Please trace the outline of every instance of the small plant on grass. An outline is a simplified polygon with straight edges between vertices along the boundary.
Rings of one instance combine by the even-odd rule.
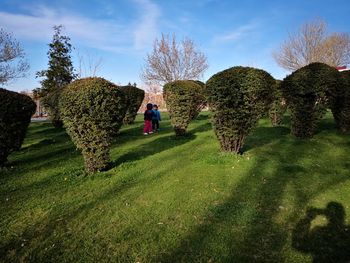
[[[123,120],[124,125],[125,124],[130,124],[134,123],[138,111],[143,101],[145,94],[144,90],[143,90],[131,85],[126,85],[128,86],[121,87],[122,90],[126,96],[126,100],[127,107],[125,116]]]
[[[281,82],[280,80],[276,80],[276,82],[274,86],[274,99],[272,103],[271,107],[269,110],[269,117],[271,122],[273,126],[277,126],[282,124],[283,118],[283,116],[286,111],[287,107],[286,102],[282,95],[280,87]]]
[[[246,137],[257,124],[259,119],[267,110],[273,99],[273,86],[276,82],[271,75],[263,70],[247,67],[233,67],[213,75],[206,83],[206,90],[208,103],[210,108],[213,113],[212,120],[215,132],[223,151],[240,153]]]
[[[28,127],[30,123],[31,117],[35,112],[36,109],[36,105],[33,100],[29,97],[25,95],[10,91],[0,88],[0,157],[0,167],[6,163],[8,155],[12,152],[20,149],[24,139]]]
[[[339,72],[334,68],[322,63],[312,63],[297,70],[285,78],[281,84],[282,93],[291,112],[291,131],[294,136],[301,138],[305,138],[312,137],[319,121],[326,112],[327,106],[332,105],[339,85]]]
[[[85,78],[73,82],[66,87],[61,95],[60,104],[61,116],[68,133],[77,147],[81,150],[84,158],[86,172],[91,173],[101,171],[106,169],[109,161],[109,152],[113,136],[115,136],[120,127],[126,111],[126,102],[124,93],[114,84],[102,78]]]
[[[163,94],[167,107],[172,125],[177,136],[184,135],[189,124],[196,114],[198,116],[198,110],[199,106],[203,103],[203,87],[195,82],[190,80],[180,80],[172,82],[166,84],[163,89]]]
[[[350,131],[350,72],[348,71],[342,71],[344,72],[340,72],[341,81],[338,88],[336,96],[331,106],[331,108],[337,127],[341,132],[345,133],[349,133]]]

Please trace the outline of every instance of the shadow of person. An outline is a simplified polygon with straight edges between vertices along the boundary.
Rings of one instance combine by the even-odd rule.
[[[340,203],[334,202],[329,202],[326,209],[311,208],[307,210],[306,217],[300,220],[293,231],[292,240],[292,246],[296,249],[304,253],[308,253],[312,255],[314,263],[330,263],[334,262],[341,263],[350,262],[350,226],[346,226],[344,221],[345,219],[345,213],[344,208]],[[319,215],[327,217],[328,222],[326,226],[317,226],[311,229],[311,222]]]

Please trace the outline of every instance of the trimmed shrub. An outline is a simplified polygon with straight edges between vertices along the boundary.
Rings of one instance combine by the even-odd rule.
[[[283,118],[283,116],[286,111],[287,107],[285,99],[282,97],[282,93],[280,87],[281,82],[280,80],[276,80],[276,82],[274,86],[274,99],[269,110],[269,117],[271,122],[273,126],[277,126],[282,124]]]
[[[207,105],[205,95],[204,93],[205,89],[205,83],[201,82],[203,81],[195,80],[191,80],[195,83],[201,86],[202,90],[202,91],[198,93],[198,103],[196,108],[193,108],[192,112],[191,113],[191,120],[196,119],[200,113]]]
[[[169,114],[170,120],[176,134],[178,136],[184,135],[189,124],[196,114],[198,115],[198,108],[203,102],[203,87],[195,82],[190,80],[181,80],[172,82],[166,84],[163,89],[163,96],[165,100]]]
[[[105,170],[109,161],[109,152],[113,136],[116,135],[121,125],[126,109],[125,95],[116,85],[102,78],[87,78],[77,80],[68,85],[62,92],[60,100],[60,106],[61,116],[68,133],[75,144],[82,152],[85,164],[85,168],[88,173]]]
[[[339,83],[339,72],[334,68],[322,63],[312,63],[297,70],[283,80],[281,87],[283,96],[286,100],[288,107],[291,112],[291,131],[293,135],[299,138],[305,138],[313,136],[318,123],[327,110],[327,106],[334,104],[334,99],[338,89]]]
[[[341,82],[337,91],[337,94],[331,106],[331,108],[337,127],[341,132],[345,133],[349,133],[350,131],[350,71],[344,71],[339,73],[339,74],[341,78]]]
[[[138,88],[134,86],[129,85],[127,86],[120,87],[126,96],[126,113],[124,118],[123,121],[124,124],[130,124],[134,123],[134,121],[137,115],[137,113],[144,99],[145,94],[144,90]]]
[[[206,93],[210,109],[213,113],[212,117],[212,121],[215,133],[220,143],[222,151],[240,153],[246,137],[253,129],[257,125],[258,121],[263,114],[267,112],[268,108],[273,100],[273,86],[276,82],[271,75],[263,70],[247,67],[232,67],[214,75],[206,82]]]
[[[36,105],[33,100],[29,97],[25,95],[10,91],[0,88],[0,157],[0,167],[6,163],[8,155],[12,152],[20,149],[24,139],[28,127],[30,123],[31,117],[35,112],[36,108]]]

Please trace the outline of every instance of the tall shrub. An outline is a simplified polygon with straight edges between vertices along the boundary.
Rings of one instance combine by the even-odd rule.
[[[176,135],[184,135],[188,126],[190,122],[194,117],[198,110],[198,106],[203,103],[203,87],[195,82],[190,80],[180,80],[172,82],[166,84],[163,89],[163,96],[166,102],[167,107],[169,114],[170,119]]]
[[[275,81],[271,75],[263,70],[247,67],[232,67],[214,75],[206,82],[206,93],[210,109],[213,113],[212,119],[214,130],[219,141],[223,151],[239,153],[244,144],[245,139],[249,133],[256,126],[259,119],[267,110],[273,99],[273,86]]]
[[[87,78],[77,80],[68,85],[62,92],[60,100],[60,108],[62,119],[72,140],[75,144],[82,152],[84,159],[86,171],[90,173],[106,169],[109,161],[109,152],[113,136],[117,133],[126,111],[126,102],[124,93],[114,84],[102,78]]]
[[[339,73],[341,80],[336,96],[331,106],[331,108],[337,127],[341,132],[346,133],[350,132],[350,71],[344,71]]]
[[[280,87],[281,82],[280,80],[276,80],[276,82],[274,86],[274,99],[269,110],[269,117],[271,122],[273,126],[277,126],[281,124],[282,124],[283,116],[286,111],[287,107],[285,99],[282,97],[282,93]]]
[[[0,88],[0,167],[6,163],[8,155],[12,152],[20,149],[24,139],[28,127],[30,123],[31,117],[35,112],[36,108],[36,105],[33,100],[29,97],[25,95],[10,91]]]
[[[144,99],[145,94],[144,90],[143,90],[131,85],[126,85],[128,86],[121,87],[121,88],[124,93],[126,97],[126,113],[124,118],[123,121],[124,124],[130,124],[134,123],[134,121],[137,115],[137,113]]]
[[[322,63],[312,63],[297,70],[283,80],[281,87],[283,96],[286,100],[291,113],[291,131],[294,136],[301,138],[305,138],[313,136],[318,123],[326,111],[328,105],[332,105],[339,86],[339,72],[334,68]]]

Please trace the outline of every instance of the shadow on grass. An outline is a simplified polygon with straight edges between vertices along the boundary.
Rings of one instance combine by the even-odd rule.
[[[115,137],[113,141],[113,145],[123,145],[131,141],[142,140],[144,139],[143,130],[143,123],[136,123],[138,124],[133,124],[132,127],[123,127],[118,133]],[[172,132],[172,128],[168,125],[162,125],[162,123],[161,122],[160,129],[160,134],[164,135],[165,134],[169,134]]]
[[[196,121],[208,120],[210,119],[209,112],[202,112],[193,120]]]
[[[307,209],[306,216],[299,221],[293,231],[292,246],[299,251],[306,254],[311,254],[315,263],[344,262],[350,262],[350,226],[345,226],[345,210],[342,204],[335,202],[329,202],[325,209],[314,208],[314,207]],[[311,223],[315,220],[317,216],[324,216],[327,220],[327,225],[323,226],[318,226],[311,229]]]
[[[189,130],[189,133],[194,134],[208,131],[212,129],[212,127],[211,123],[207,122],[209,123],[206,123],[202,125],[200,125],[196,127],[193,129]]]
[[[349,179],[347,175],[329,176],[329,171],[321,168],[309,175],[309,168],[301,164],[304,158],[310,155],[313,147],[318,147],[318,154],[332,155],[316,143],[299,144],[294,140],[282,143],[276,138],[273,144],[276,151],[267,150],[260,152],[253,167],[239,183],[232,190],[232,195],[223,203],[209,210],[203,221],[182,238],[182,242],[173,250],[155,258],[156,262],[284,262],[286,254],[283,250],[288,246],[290,231],[296,223],[307,203],[315,196],[323,192],[329,188],[337,185]],[[282,200],[287,186],[293,189],[296,194],[293,207],[286,208]],[[277,220],[282,214],[288,218],[281,220]]]
[[[184,136],[178,137],[174,135],[162,137],[138,146],[133,149],[129,150],[128,152],[117,159],[111,162],[110,168],[113,168],[123,163],[129,162],[133,162],[164,151],[184,144],[195,139],[197,137],[192,134],[188,134]],[[158,135],[153,135],[156,136]]]
[[[54,208],[46,217],[38,222],[28,224],[20,236],[15,236],[5,241],[0,241],[0,261],[11,262],[18,260],[19,257],[25,261],[38,262],[46,261],[48,257],[53,262],[57,262],[62,261],[62,254],[65,262],[75,262],[81,257],[76,253],[68,253],[65,246],[62,241],[69,240],[71,231],[69,223],[73,221],[78,217],[85,217],[90,214],[94,214],[100,204],[104,204],[110,200],[114,200],[130,189],[139,184],[150,184],[166,175],[168,170],[176,169],[177,163],[165,165],[155,173],[145,176],[141,173],[137,172],[119,180],[115,184],[105,191],[101,191],[101,194],[98,194],[85,201],[84,204],[77,203],[73,200],[69,203],[56,204]],[[94,247],[99,247],[105,251],[108,250],[109,245],[102,239],[97,243],[93,243]],[[110,261],[109,255],[106,251],[103,255],[107,257],[103,260],[99,258],[104,262]],[[61,234],[60,238],[54,238],[54,246],[52,246],[52,237],[59,233]],[[35,244],[30,251],[26,250],[27,245],[29,247],[32,240]],[[95,216],[100,217],[98,212]],[[37,187],[44,185],[36,185]]]
[[[243,148],[243,152],[247,151],[253,148],[260,147],[267,144],[272,143],[279,140],[282,137],[290,133],[290,129],[286,127],[282,126],[277,126],[275,127],[260,127],[256,128],[254,132],[248,136],[245,143]]]

